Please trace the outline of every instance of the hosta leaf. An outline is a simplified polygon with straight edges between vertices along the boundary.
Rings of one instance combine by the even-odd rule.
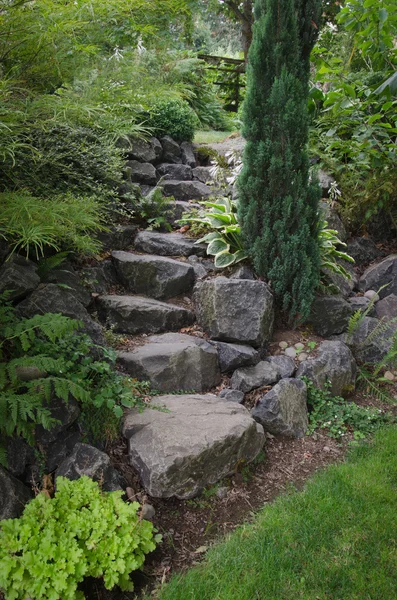
[[[245,251],[241,250],[238,250],[238,251],[234,253],[234,263],[237,263],[248,258],[248,256]]]
[[[231,250],[229,244],[221,237],[219,237],[211,241],[207,248],[207,253],[212,255],[216,255],[220,252],[227,251]]]
[[[220,268],[224,268],[231,265],[235,262],[235,256],[228,251],[224,251],[224,252],[219,253],[216,255],[214,263],[216,267]]]
[[[217,232],[211,232],[207,234],[206,235],[195,242],[197,244],[207,242],[207,243],[215,239],[218,239],[219,237],[219,233]]]

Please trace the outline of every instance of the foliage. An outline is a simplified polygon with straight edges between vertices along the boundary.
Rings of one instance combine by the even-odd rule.
[[[154,134],[160,136],[169,135],[176,140],[180,142],[185,141],[192,141],[194,136],[195,130],[198,126],[198,121],[194,113],[187,102],[179,100],[165,100],[158,103],[152,107],[147,118],[146,125],[151,128]]]
[[[23,599],[28,597],[32,600],[77,600],[85,597],[77,586],[86,577],[103,577],[106,588],[111,590],[117,584],[124,590],[133,590],[133,585],[130,579],[130,573],[140,568],[144,563],[145,555],[155,549],[158,538],[154,534],[152,523],[140,519],[137,513],[139,506],[138,502],[126,503],[121,499],[122,492],[102,493],[97,483],[84,476],[74,482],[60,476],[56,481],[56,493],[52,499],[42,492],[26,506],[21,518],[2,521],[0,528],[0,586],[9,600]]]
[[[307,385],[309,413],[309,433],[313,433],[317,429],[325,429],[330,437],[338,439],[343,437],[350,432],[353,434],[355,440],[361,439],[374,432],[386,423],[390,423],[392,419],[391,415],[384,412],[380,409],[359,406],[354,402],[348,402],[343,398],[332,394],[329,383],[326,384],[323,389],[316,388],[312,381],[304,377],[303,379]]]
[[[330,277],[331,273],[349,280],[351,280],[352,276],[341,263],[340,259],[354,264],[354,259],[347,253],[337,248],[347,248],[347,245],[338,238],[338,231],[329,229],[327,221],[321,219],[319,231],[320,261],[321,279],[320,288],[332,290],[334,286]]]
[[[163,193],[160,180],[155,188],[153,188],[148,194],[143,195],[139,187],[134,193],[128,193],[124,195],[124,209],[121,209],[121,214],[137,220],[149,229],[153,229],[164,228],[171,231],[171,226],[168,220],[172,215],[172,210],[171,205],[175,198],[163,196]]]
[[[273,290],[281,308],[288,312],[291,320],[303,319],[308,315],[319,280],[319,258],[317,209],[319,197],[319,186],[315,180],[309,181],[309,163],[306,150],[308,134],[308,105],[309,54],[317,36],[316,23],[320,22],[321,2],[317,0],[295,6],[292,0],[257,0],[255,4],[256,19],[247,72],[248,86],[243,112],[243,134],[247,141],[239,184],[240,212],[243,239],[257,274],[271,281]]]
[[[2,208],[0,215],[0,235],[8,241],[14,251],[24,251],[26,255],[35,254],[36,258],[44,255],[46,249],[51,248],[58,251],[62,248],[87,253],[97,252],[101,244],[93,237],[96,231],[104,230],[105,211],[102,205],[92,196],[75,196],[68,194],[55,196],[50,199],[45,199],[32,196],[29,192],[2,192],[0,196],[0,201]]]
[[[83,420],[89,433],[96,438],[112,433],[123,412],[121,407],[143,406],[143,398],[148,392],[148,385],[120,375],[114,370],[116,354],[109,350],[101,350],[102,359],[98,357],[99,348],[94,345],[88,336],[76,333],[81,323],[58,314],[36,315],[29,319],[20,318],[9,304],[3,302],[0,307],[0,437],[21,435],[33,444],[35,428],[38,424],[49,430],[55,423],[50,411],[52,400],[56,397],[68,403],[70,395],[81,403],[83,411]]]
[[[215,256],[215,266],[221,268],[227,267],[246,259],[247,255],[244,250],[242,243],[240,226],[237,219],[237,203],[226,197],[221,198],[217,198],[215,202],[201,202],[201,204],[209,209],[199,216],[183,220],[189,222],[198,223],[215,230],[208,233],[195,243],[207,243],[207,254]]]

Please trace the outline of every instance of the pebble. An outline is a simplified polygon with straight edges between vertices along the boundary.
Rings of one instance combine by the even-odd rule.
[[[156,513],[155,509],[152,505],[148,504],[144,504],[142,507],[141,514],[141,518],[148,521],[152,520]]]
[[[298,355],[298,361],[302,362],[308,359],[308,354],[304,352],[303,352]]]
[[[127,487],[126,490],[126,495],[128,500],[133,501],[135,500],[135,494],[134,490],[130,487]]]
[[[365,292],[364,297],[369,298],[367,299],[372,300],[374,297],[376,303],[379,299],[379,297],[376,291],[372,290],[369,290]]]
[[[219,487],[216,492],[216,496],[220,499],[223,499],[227,497],[228,492],[228,488],[226,487]]]
[[[288,343],[284,341],[280,341],[282,342],[279,342],[279,347],[284,350],[285,349],[288,347]]]
[[[323,451],[327,453],[329,453],[331,451],[330,447],[326,446],[324,446]]]
[[[390,381],[395,381],[395,376],[392,372],[388,371],[387,370],[384,374],[384,378]]]
[[[285,349],[285,355],[292,358],[296,358],[297,352],[295,348],[293,347],[289,347]]]
[[[303,343],[296,343],[294,347],[295,347],[295,349],[299,352],[303,350],[305,346],[304,345]]]

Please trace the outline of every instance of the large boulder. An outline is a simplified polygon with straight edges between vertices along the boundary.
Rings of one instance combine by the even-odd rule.
[[[188,181],[166,180],[161,184],[165,196],[172,196],[177,200],[183,201],[207,199],[213,192],[211,188],[205,184],[196,180]]]
[[[133,245],[136,233],[137,233],[137,227],[133,225],[117,225],[109,228],[109,231],[101,232],[97,236],[102,245],[103,250],[109,251],[114,250],[125,250],[129,248]]]
[[[159,161],[162,155],[162,147],[158,139],[153,137],[148,140],[143,140],[135,138],[131,136],[127,139],[121,138],[118,143],[126,152],[128,158],[142,162],[155,163]]]
[[[308,428],[307,393],[306,384],[301,380],[289,378],[284,378],[274,388],[264,395],[252,411],[252,417],[263,426],[264,430],[274,435],[279,434],[294,438],[299,438],[304,436]]]
[[[350,319],[353,313],[352,307],[343,297],[330,295],[331,296],[320,296],[315,299],[312,306],[309,321],[312,326],[315,333],[323,337],[339,334],[346,330]]]
[[[179,164],[165,163],[158,166],[157,168],[159,175],[165,179],[163,180],[174,180],[187,181],[193,179],[193,173],[191,167],[187,165]]]
[[[174,331],[190,325],[194,322],[195,316],[193,312],[183,307],[140,296],[128,296],[107,295],[97,298],[99,316],[106,321],[107,325],[113,328],[115,332],[133,334],[139,334],[143,333],[150,334],[160,333],[166,331]]]
[[[176,497],[180,499],[192,498],[203,490],[208,484],[213,484],[235,471],[237,465],[250,462],[257,456],[264,444],[263,428],[254,421],[244,407],[236,403],[225,400],[213,395],[170,395],[156,398],[155,404],[165,410],[146,410],[142,412],[132,409],[126,412],[123,429],[124,436],[129,440],[129,458],[131,463],[138,471],[147,492],[154,497]]]
[[[182,163],[182,154],[181,149],[177,142],[174,141],[170,136],[166,135],[160,139],[163,151],[163,161],[167,163],[172,163],[177,164]]]
[[[180,233],[162,233],[146,230],[137,234],[135,241],[135,247],[138,251],[161,256],[187,256],[194,255],[205,256],[206,252],[206,244],[196,244],[194,239],[187,237]]]
[[[4,519],[12,519],[17,518],[22,514],[25,504],[31,500],[33,496],[30,490],[18,480],[12,476],[9,472],[0,465],[0,521]]]
[[[167,334],[149,337],[146,344],[137,348],[130,352],[119,352],[118,357],[118,362],[132,377],[142,380],[149,380],[153,389],[159,390],[163,392],[190,391],[204,392],[209,390],[220,382],[220,373],[217,352],[213,346],[201,338],[177,333],[167,333]]]
[[[379,319],[391,320],[397,317],[397,294],[390,294],[385,298],[375,303],[375,307],[376,315]]]
[[[392,347],[393,339],[397,332],[397,324],[391,322],[383,321],[367,316],[362,319],[358,326],[350,336],[346,334],[341,336],[343,340],[351,349],[354,356],[358,362],[376,364],[380,362],[386,355]]]
[[[40,278],[37,273],[37,265],[31,261],[19,255],[15,254],[0,267],[0,295],[8,291],[7,300],[19,300],[24,298],[30,293],[34,291],[38,286],[40,282]]]
[[[273,329],[274,317],[273,296],[267,284],[261,281],[239,280],[233,280],[222,277],[196,283],[194,294],[194,299],[197,317],[199,323],[212,339],[221,341],[247,344],[257,347],[262,345],[270,340]]]
[[[278,372],[271,364],[266,361],[260,361],[257,365],[238,369],[234,372],[230,383],[232,388],[246,393],[252,390],[260,387],[275,384],[280,378]]]
[[[132,160],[125,163],[124,170],[128,175],[129,180],[136,183],[152,186],[155,186],[157,183],[157,173],[155,167],[150,163],[143,163],[136,161]]]
[[[279,355],[267,357],[265,362],[269,362],[276,371],[278,376],[278,379],[289,378],[293,376],[296,369],[296,365],[294,360],[287,356]]]
[[[191,290],[195,281],[194,270],[190,264],[174,260],[170,258],[148,255],[140,255],[119,251],[115,251],[112,255],[117,274],[121,282],[128,291],[149,296],[158,299],[175,297]]]
[[[185,164],[189,166],[193,169],[196,167],[197,163],[196,158],[194,152],[194,148],[192,144],[188,142],[182,142],[180,146],[181,150],[181,156],[183,164]]]
[[[77,443],[74,447],[72,454],[65,459],[59,466],[55,474],[56,477],[61,476],[73,481],[86,476],[100,483],[102,490],[110,492],[123,489],[125,485],[123,478],[111,465],[109,456],[96,448],[87,444]]]
[[[376,314],[375,307],[376,305],[369,308],[370,303],[370,299],[364,296],[355,296],[348,298],[348,301],[351,306],[353,311],[355,312],[359,311],[363,313],[369,309],[368,316],[375,316]]]
[[[192,174],[193,174],[193,178],[206,184],[211,181],[212,177],[211,175],[212,167],[208,166],[202,166],[194,168]]]
[[[368,290],[373,290],[379,293],[380,298],[384,298],[391,294],[397,294],[397,254],[395,255],[390,255],[381,262],[370,267],[364,272],[359,281],[359,289],[364,292]]]
[[[334,340],[323,342],[318,348],[316,356],[301,363],[297,372],[296,377],[306,377],[312,381],[317,388],[324,389],[325,383],[330,382],[331,386],[331,390],[334,395],[342,396],[347,395],[353,391],[355,387],[356,373],[357,369],[355,360],[350,350],[346,344],[341,341]]]
[[[84,284],[91,294],[105,294],[109,291],[110,287],[116,285],[117,281],[116,273],[113,265],[110,260],[106,260],[96,266],[88,267],[81,270],[80,273],[81,278],[84,282]]]
[[[6,443],[7,461],[7,471],[12,475],[20,479],[24,478],[29,467],[30,467],[36,463],[35,449],[30,445],[22,437],[16,436],[8,438]]]
[[[360,237],[351,239],[347,244],[347,252],[355,261],[358,266],[364,266],[369,264],[380,257],[381,253],[378,249],[374,242],[368,238]]]
[[[64,263],[57,267],[49,270],[43,277],[43,281],[47,283],[54,283],[63,287],[66,287],[75,297],[79,301],[86,307],[91,303],[91,295],[88,287],[84,284],[84,280],[77,274],[72,265],[68,263]]]
[[[67,403],[57,397],[52,397],[48,407],[50,413],[52,418],[56,419],[57,423],[49,430],[45,429],[40,425],[36,426],[35,431],[35,441],[42,445],[47,445],[56,440],[60,433],[61,433],[68,429],[78,418],[80,414],[80,408],[78,403],[74,398],[70,396]]]
[[[339,239],[343,242],[345,242],[347,238],[347,231],[336,210],[329,202],[323,201],[319,203],[319,207],[322,217],[326,220],[328,224],[328,228],[338,231]]]
[[[259,352],[250,346],[241,344],[236,344],[221,342],[212,342],[218,351],[219,363],[222,374],[223,373],[231,372],[240,367],[245,367],[257,364],[260,360],[260,356]]]
[[[167,220],[173,227],[178,228],[180,227],[180,223],[178,221],[184,218],[188,214],[189,214],[194,210],[198,211],[202,208],[200,204],[194,202],[190,202],[175,200],[170,199],[170,202],[165,205]]]
[[[48,284],[39,288],[17,306],[18,312],[23,316],[29,318],[37,314],[54,313],[59,313],[72,319],[80,320],[83,324],[84,330],[90,335],[94,342],[100,345],[105,345],[101,326],[92,319],[85,308],[76,298],[72,292],[55,284]]]

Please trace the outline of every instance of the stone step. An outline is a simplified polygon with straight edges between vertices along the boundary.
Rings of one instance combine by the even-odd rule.
[[[202,256],[206,255],[206,244],[195,244],[195,239],[187,237],[179,233],[162,233],[146,230],[138,233],[135,239],[135,247],[138,251],[161,256],[189,256],[193,255]]]
[[[214,193],[211,187],[197,180],[189,181],[166,180],[161,183],[163,190],[165,196],[172,196],[177,200],[187,201],[190,200],[202,200],[207,198]]]
[[[166,410],[146,410],[142,412],[132,408],[126,411],[123,428],[123,435],[129,440],[129,458],[131,465],[136,468],[147,491],[152,497],[176,497],[180,499],[192,498],[209,485],[236,471],[236,465],[249,463],[256,457],[263,447],[265,440],[263,428],[253,420],[247,410],[242,406],[211,394],[203,395],[194,395],[171,395],[156,397],[153,404]]]
[[[137,334],[151,334],[177,330],[190,325],[194,322],[195,316],[193,312],[185,308],[179,306],[140,296],[127,296],[105,295],[97,298],[98,314],[109,326],[113,327],[116,333]]]
[[[133,253],[120,251],[114,251],[112,257],[118,278],[127,291],[142,295],[149,296],[158,299],[165,299],[178,296],[191,291],[193,287],[195,279],[194,269],[190,264],[160,256],[152,255],[138,255]]]
[[[135,349],[131,352],[119,352],[118,361],[132,377],[143,380],[149,380],[153,388],[164,392],[183,391],[193,391],[201,392],[209,390],[220,382],[220,373],[217,349],[204,340],[197,337],[175,333],[166,334],[149,337],[146,344]]]

